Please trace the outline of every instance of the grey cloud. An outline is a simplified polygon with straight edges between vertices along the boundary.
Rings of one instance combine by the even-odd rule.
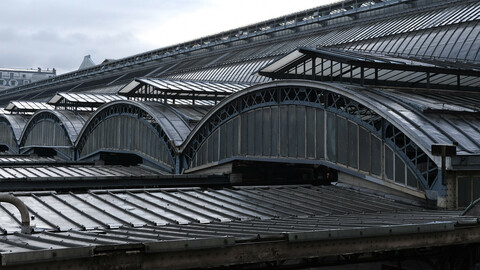
[[[192,21],[188,21],[188,17],[196,11],[212,5],[214,1],[208,0],[100,0],[67,1],[63,0],[2,0],[3,11],[0,17],[0,66],[29,68],[44,67],[54,67],[61,73],[76,70],[80,64],[84,55],[90,54],[97,64],[107,58],[120,58],[172,44],[166,37],[166,44],[158,44],[158,47],[151,47],[157,45],[145,40],[145,33],[158,33],[154,31],[145,31],[159,28],[163,25],[167,25],[175,31],[180,31],[185,28],[192,27]],[[171,19],[178,17],[187,19],[170,26]],[[187,37],[185,41],[199,36]]]
[[[2,0],[2,6],[8,7],[9,12],[3,12],[0,21],[0,50],[0,66],[11,67],[56,67],[61,73],[76,69],[85,55],[90,53],[97,63],[106,58],[119,58],[138,53],[149,49],[136,38],[135,32],[147,27],[155,27],[164,20],[177,13],[194,9],[202,4],[202,1],[187,0],[167,1],[140,0],[136,1],[127,0],[107,1],[90,0],[78,1],[63,1],[45,0],[41,1],[27,0]]]

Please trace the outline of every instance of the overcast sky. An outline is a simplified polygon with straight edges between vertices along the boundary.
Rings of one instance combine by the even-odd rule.
[[[96,0],[69,1],[65,0],[2,0],[2,14],[0,18],[0,67],[21,68],[56,68],[58,74],[77,70],[84,56],[90,54],[95,63],[100,63],[105,59],[117,59],[209,35],[299,11],[335,2],[335,0],[190,0],[112,0],[106,1]]]

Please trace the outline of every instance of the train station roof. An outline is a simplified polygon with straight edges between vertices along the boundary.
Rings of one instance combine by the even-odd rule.
[[[258,74],[277,79],[300,78],[313,80],[343,82],[380,87],[399,87],[437,89],[480,91],[480,66],[461,63],[441,61],[432,59],[427,60],[410,57],[404,57],[346,50],[323,48],[301,48],[294,51],[260,70]]]
[[[184,105],[188,104],[195,105],[214,105],[225,97],[235,92],[239,91],[248,87],[248,84],[236,83],[203,82],[197,81],[183,81],[167,80],[152,78],[140,78],[134,80],[119,90],[118,94],[132,99],[155,100],[163,103]]]
[[[345,248],[331,249],[329,254],[336,255],[359,248],[355,243],[361,243],[364,250],[390,250],[387,240],[393,245],[399,245],[400,238],[411,237],[428,241],[432,238],[445,240],[441,245],[470,242],[469,237],[458,238],[462,235],[478,232],[480,228],[478,217],[462,215],[460,211],[434,211],[396,201],[387,197],[362,193],[343,186],[266,186],[211,189],[188,188],[121,190],[93,190],[83,193],[58,194],[54,192],[13,193],[29,206],[35,233],[31,235],[17,233],[20,225],[14,209],[11,205],[2,206],[0,210],[4,213],[0,226],[5,235],[0,238],[0,256],[2,265],[13,265],[82,259],[89,260],[103,254],[109,254],[114,261],[132,251],[159,256],[167,251],[169,256],[194,252],[201,258],[209,258],[209,265],[218,266],[234,263],[256,261],[252,256],[266,245],[274,245],[278,253],[274,255],[279,259],[290,258],[285,245],[298,246],[304,254],[309,254],[304,245],[339,245]],[[229,256],[211,256],[212,252],[236,250],[246,246],[252,251],[243,253],[249,257],[239,260]],[[175,262],[162,260],[160,265],[171,264],[180,267],[185,263],[182,259]],[[415,247],[420,244],[417,240],[412,240],[402,246]],[[202,251],[211,252],[209,256]]]
[[[5,108],[5,110],[10,112],[11,113],[25,113],[30,114],[35,112],[39,110],[49,110],[54,109],[54,107],[48,104],[42,102],[26,101],[11,101]]]
[[[359,0],[340,2],[280,17],[186,42],[91,66],[37,82],[0,91],[0,104],[6,105],[4,118],[11,124],[17,140],[23,129],[42,121],[57,120],[76,147],[82,131],[118,116],[150,124],[173,150],[179,150],[207,118],[223,108],[216,103],[252,93],[264,87],[285,86],[290,94],[285,104],[296,109],[310,102],[307,98],[320,99],[320,95],[305,95],[306,88],[324,91],[335,98],[333,106],[328,108],[338,123],[354,124],[370,117],[379,119],[386,144],[378,149],[396,146],[395,140],[404,141],[404,147],[391,155],[391,170],[402,168],[404,155],[438,179],[434,190],[413,190],[414,186],[401,186],[394,195],[406,191],[415,192],[417,201],[410,201],[410,192],[401,198],[383,192],[397,183],[389,178],[376,178],[378,174],[364,175],[360,169],[346,176],[370,181],[364,185],[380,184],[379,192],[336,184],[329,186],[298,185],[234,186],[223,170],[226,163],[214,161],[197,171],[215,172],[211,175],[165,175],[163,170],[146,167],[152,163],[128,166],[95,164],[84,160],[77,162],[38,157],[0,157],[0,190],[11,194],[27,204],[33,230],[31,234],[22,233],[16,208],[7,204],[0,204],[0,265],[13,267],[64,268],[68,265],[113,268],[130,263],[138,268],[187,268],[195,261],[205,268],[262,262],[266,263],[349,254],[374,256],[411,250],[419,251],[477,243],[480,233],[479,217],[471,213],[433,209],[426,203],[458,203],[458,198],[443,197],[443,167],[429,165],[440,161],[423,158],[433,144],[455,145],[457,157],[447,159],[448,174],[462,172],[453,183],[465,175],[472,190],[466,189],[473,198],[476,178],[470,170],[480,171],[480,106],[480,2],[472,0]],[[260,122],[269,117],[256,107],[257,102],[272,105],[278,96],[250,96],[235,104],[251,106],[250,123]],[[255,160],[254,156],[245,155],[224,161],[243,165],[253,162],[286,164],[288,160],[280,156]],[[220,119],[236,116],[243,111],[231,109],[204,125],[206,132],[218,127],[221,133]],[[93,148],[95,154],[133,154],[104,144]],[[315,168],[333,164],[312,159],[303,165],[296,156],[287,163]],[[254,125],[245,127],[246,119],[238,118],[253,138],[261,138],[266,130]],[[175,167],[170,172],[182,172],[182,152],[171,151]],[[221,144],[211,140],[205,149],[220,156]],[[332,166],[340,173],[348,173],[348,164]],[[345,109],[364,108],[354,118]],[[133,142],[123,134],[114,134],[128,143]],[[289,133],[294,142],[297,129],[291,128]],[[347,144],[349,134],[347,138],[333,145]],[[149,137],[142,137],[148,149]],[[125,134],[132,129],[123,125]],[[87,108],[94,113],[80,113]],[[241,134],[233,128],[231,134]],[[375,134],[367,138],[376,140]]]
[[[79,93],[58,93],[50,99],[47,103],[55,107],[55,109],[63,109],[80,110],[84,110],[91,111],[100,106],[106,103],[118,100],[125,100],[126,98],[122,96],[114,95],[101,94]]]

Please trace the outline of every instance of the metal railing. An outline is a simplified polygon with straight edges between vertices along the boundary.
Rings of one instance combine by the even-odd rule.
[[[4,202],[9,203],[15,206],[19,211],[21,215],[21,233],[25,234],[29,234],[33,231],[30,225],[30,217],[29,212],[27,207],[21,200],[10,194],[6,193],[0,193],[0,202]]]

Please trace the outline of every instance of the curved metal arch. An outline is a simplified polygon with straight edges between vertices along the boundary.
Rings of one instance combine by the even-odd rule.
[[[35,113],[28,121],[25,126],[21,134],[19,141],[19,145],[20,147],[24,146],[26,140],[31,131],[38,122],[45,120],[51,121],[60,126],[69,140],[72,147],[73,147],[74,143],[77,138],[79,130],[84,123],[84,119],[78,115],[72,112],[68,111],[44,110],[40,110]]]
[[[398,119],[390,115],[387,110],[382,110],[382,104],[362,94],[360,89],[354,90],[338,85],[300,80],[282,80],[254,86],[243,91],[238,92],[224,100],[206,115],[204,119],[196,126],[181,148],[183,155],[185,168],[189,168],[193,157],[207,138],[220,126],[241,113],[263,107],[276,105],[297,104],[321,108],[342,115],[364,127],[384,140],[414,171],[424,188],[432,187],[437,177],[437,166],[429,150],[420,136],[414,133],[403,123],[399,123]],[[420,172],[416,166],[420,159],[426,160],[429,165],[425,171]],[[412,149],[416,156],[411,156],[411,152],[406,151]]]
[[[115,101],[101,106],[88,120],[80,132],[78,139],[75,143],[77,154],[81,153],[89,136],[102,121],[111,117],[119,115],[129,115],[147,123],[157,134],[168,151],[173,167],[176,164],[177,146],[181,144],[190,132],[190,128],[183,118],[173,109],[166,105],[153,102],[141,102],[127,100]]]
[[[9,124],[10,128],[11,128],[16,140],[18,141],[20,139],[22,132],[27,124],[28,120],[24,115],[14,115],[0,114],[0,121],[2,121]]]
[[[18,152],[18,149],[21,135],[26,125],[28,120],[27,119],[24,115],[16,115],[0,114],[0,122],[2,122],[6,124],[10,129],[12,133],[13,138],[12,138],[16,145],[11,146],[15,148],[15,153]],[[5,142],[0,142],[1,145]]]

